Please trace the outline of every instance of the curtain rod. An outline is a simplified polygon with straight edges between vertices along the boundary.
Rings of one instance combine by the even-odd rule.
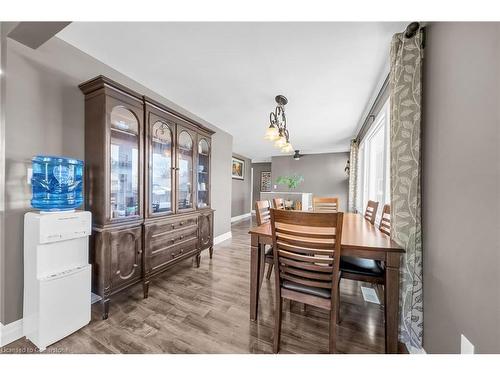
[[[372,122],[375,118],[375,114],[374,116],[373,112],[378,105],[386,89],[389,84],[389,74],[388,74],[385,79],[368,113],[355,139],[357,141],[355,142],[360,142],[362,136],[366,133],[366,129],[369,125],[368,126],[368,122],[371,118]]]
[[[416,33],[419,30],[420,26],[419,22],[412,22],[407,26],[405,30],[404,35],[407,38],[412,38]]]
[[[374,110],[379,103],[380,99],[389,83],[389,74],[388,74],[371,107],[355,139],[356,143],[360,141],[360,136],[365,135],[366,131],[367,124],[370,119],[373,121],[375,117],[373,113]],[[420,22],[411,22],[406,28],[404,32],[405,38],[411,38],[416,35],[417,32],[420,28]]]

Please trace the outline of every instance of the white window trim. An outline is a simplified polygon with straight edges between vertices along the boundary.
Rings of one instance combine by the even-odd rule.
[[[370,142],[376,133],[384,126],[384,134],[385,142],[384,147],[385,159],[383,175],[385,186],[383,197],[383,201],[379,203],[379,207],[376,218],[376,223],[379,224],[383,205],[387,202],[390,203],[390,104],[389,98],[377,115],[372,125],[360,143],[359,149],[358,168],[359,166],[358,185],[358,198],[356,204],[357,211],[363,213],[369,199],[368,194],[368,184],[364,182],[369,181],[369,168],[365,168],[370,152]]]

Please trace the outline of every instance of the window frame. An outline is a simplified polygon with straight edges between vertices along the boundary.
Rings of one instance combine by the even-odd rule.
[[[372,143],[371,142],[381,129],[384,133],[384,159],[383,182],[384,186],[383,199],[379,204],[375,222],[379,224],[381,217],[381,213],[383,205],[390,202],[390,114],[390,99],[387,99],[360,143],[358,158],[358,190],[356,206],[357,211],[363,213],[369,199],[370,201],[369,192],[370,170],[369,163]]]

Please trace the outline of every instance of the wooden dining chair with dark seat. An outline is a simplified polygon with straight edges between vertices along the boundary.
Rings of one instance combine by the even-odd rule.
[[[273,344],[273,349],[275,353],[279,352],[282,320],[282,308],[283,300],[297,301],[305,304],[328,310],[330,314],[329,347],[330,354],[336,352],[336,345],[338,302],[339,270],[343,217],[343,213],[319,213],[271,209],[271,224],[273,241],[275,272],[275,296],[276,300],[275,309],[275,322]]]
[[[274,198],[273,201],[274,208],[279,209],[285,209],[284,199],[282,198]]]
[[[262,201],[256,201],[255,205],[256,217],[257,225],[261,225],[270,221],[270,204],[268,200],[264,200]],[[264,250],[265,252],[265,263],[268,264],[268,270],[266,276],[267,279],[269,280],[271,276],[274,264],[273,255],[273,250],[272,246]]]
[[[383,208],[382,214],[379,226],[380,231],[381,231],[389,236],[390,236],[391,232],[391,223],[390,210],[390,206],[389,204],[385,204]]]
[[[367,220],[373,225],[375,222],[377,212],[378,208],[379,202],[377,202],[369,200],[367,204],[367,205],[364,216],[366,220]]]
[[[347,279],[361,281],[380,285],[384,285],[385,273],[384,263],[382,261],[355,257],[343,256],[340,261],[341,279]],[[389,236],[390,236],[391,221],[390,214],[390,205],[386,204],[383,209],[379,230]],[[338,321],[340,321],[340,312],[337,317]],[[377,207],[379,202],[375,202]]]
[[[313,211],[318,212],[337,212],[338,210],[338,198],[336,197],[313,197]]]

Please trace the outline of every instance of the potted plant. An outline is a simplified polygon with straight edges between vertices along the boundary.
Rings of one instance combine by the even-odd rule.
[[[282,185],[287,185],[289,189],[289,190],[293,190],[297,188],[300,183],[304,181],[303,176],[299,175],[294,175],[290,176],[279,176],[276,181],[277,184]]]
[[[286,185],[290,191],[292,191],[297,188],[299,184],[303,182],[304,180],[303,176],[294,174],[295,175],[287,176],[279,176],[275,182],[279,185]],[[285,204],[285,208],[290,209],[292,208],[293,204],[293,200],[286,200],[286,198],[284,202]]]

